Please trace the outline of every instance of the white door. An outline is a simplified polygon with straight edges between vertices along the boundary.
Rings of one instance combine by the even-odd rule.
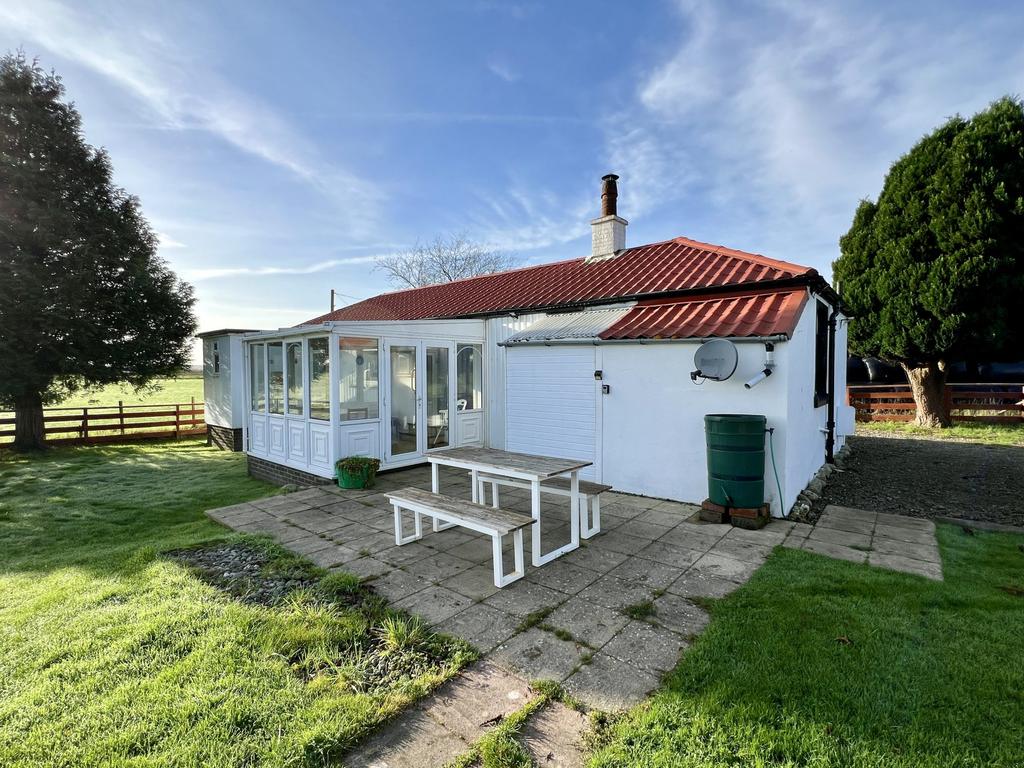
[[[506,449],[510,451],[588,460],[595,463],[579,473],[582,478],[599,481],[601,475],[600,466],[598,406],[597,395],[601,382],[595,380],[596,360],[595,346],[546,346],[510,347],[506,352]]]
[[[385,345],[386,383],[384,397],[384,427],[385,457],[388,464],[413,461],[421,458],[425,453],[450,447],[453,441],[451,425],[455,407],[454,344],[449,342],[428,342],[406,339],[386,339]]]

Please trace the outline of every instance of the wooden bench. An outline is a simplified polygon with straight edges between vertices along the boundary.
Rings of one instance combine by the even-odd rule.
[[[422,516],[426,516],[492,536],[494,580],[495,586],[500,588],[521,578],[525,573],[524,558],[523,529],[533,525],[534,521],[531,516],[487,506],[441,494],[436,494],[414,487],[409,487],[385,494],[393,506],[394,511],[396,544],[400,546],[421,539],[423,535]],[[513,535],[514,570],[506,576],[503,565],[502,538],[509,534]],[[407,537],[403,533],[402,509],[410,510],[414,516],[414,533]]]
[[[590,538],[600,531],[600,494],[606,491],[612,490],[612,486],[583,480],[579,480],[579,489],[581,497],[580,510],[580,533],[583,538]],[[532,483],[504,476],[492,475],[481,472],[478,476],[479,485],[478,496],[481,503],[486,503],[485,483],[491,484],[492,504],[495,509],[499,506],[498,486],[502,485],[529,490]],[[554,477],[541,482],[541,492],[567,497],[571,496],[571,482],[569,478],[561,477]]]

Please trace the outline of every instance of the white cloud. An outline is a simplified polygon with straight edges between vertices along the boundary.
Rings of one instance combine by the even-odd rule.
[[[492,57],[487,63],[487,67],[490,72],[500,79],[508,83],[512,83],[518,81],[521,76],[508,62],[501,58],[497,57]]]
[[[899,17],[900,9],[884,6],[874,11],[837,4],[788,0],[726,4],[700,0],[679,0],[683,39],[670,57],[642,76],[630,111],[606,119],[606,152],[623,177],[623,202],[632,197],[632,213],[675,203],[711,211],[730,222],[729,237],[739,233],[784,258],[814,258],[820,268],[837,253],[837,239],[847,228],[859,198],[878,194],[887,167],[922,135],[956,112],[972,113],[1006,92],[1020,92],[1024,86],[1024,53],[1012,41],[1022,21],[961,12],[955,22],[938,11],[929,16]]]
[[[339,216],[347,217],[355,236],[367,234],[375,221],[384,195],[375,185],[322,158],[316,147],[271,107],[228,85],[215,72],[154,30],[142,28],[119,9],[114,15],[94,11],[86,12],[48,0],[36,0],[30,3],[0,5],[0,26],[23,44],[32,44],[102,75],[136,98],[145,107],[157,127],[174,130],[201,130],[216,136],[241,151],[265,161],[307,183],[336,204]]]
[[[294,275],[306,275],[324,272],[340,267],[352,265],[373,263],[380,257],[373,255],[326,260],[310,264],[290,266],[261,266],[182,268],[178,270],[183,279],[190,282],[195,282],[226,277],[241,276],[248,277]]]
[[[160,249],[168,250],[181,249],[189,247],[184,243],[175,239],[171,236],[163,232],[157,232],[158,245]]]

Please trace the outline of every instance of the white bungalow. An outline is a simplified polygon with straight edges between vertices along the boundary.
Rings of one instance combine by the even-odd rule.
[[[711,413],[763,414],[774,431],[766,458],[766,497],[775,516],[786,513],[811,478],[853,432],[853,412],[845,403],[846,325],[835,292],[814,269],[680,237],[634,248],[625,248],[626,221],[616,215],[616,176],[604,176],[601,217],[593,221],[591,256],[377,296],[286,329],[224,335],[239,341],[245,363],[231,368],[245,405],[237,419],[251,474],[279,482],[328,482],[337,459],[355,454],[378,457],[386,470],[422,463],[429,452],[468,445],[590,460],[594,464],[580,476],[612,485],[619,491],[698,503],[707,496],[704,415]],[[694,354],[707,339],[730,339],[739,351],[736,371],[727,381],[712,381],[695,374]],[[233,388],[213,385],[207,376],[207,413],[224,412],[225,405],[209,399]]]

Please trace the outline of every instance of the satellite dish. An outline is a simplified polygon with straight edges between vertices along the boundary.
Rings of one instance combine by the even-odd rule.
[[[694,363],[697,370],[690,375],[695,382],[699,377],[715,381],[723,381],[729,379],[736,370],[738,362],[738,351],[736,345],[727,339],[715,339],[704,343],[697,349],[694,355]]]

